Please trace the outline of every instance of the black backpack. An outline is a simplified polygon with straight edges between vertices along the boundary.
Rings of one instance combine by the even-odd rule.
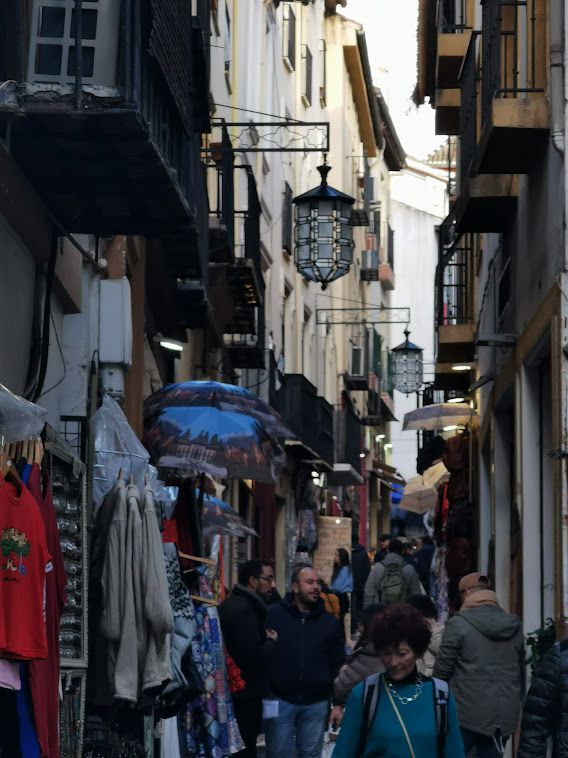
[[[357,754],[361,757],[364,753],[366,742],[378,709],[381,679],[382,674],[373,674],[365,679],[363,694],[363,714]],[[445,743],[448,731],[448,710],[449,690],[447,682],[433,677],[437,736],[437,758],[444,758]]]

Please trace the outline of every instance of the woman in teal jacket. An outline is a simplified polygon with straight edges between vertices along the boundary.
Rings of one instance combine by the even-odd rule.
[[[420,676],[415,663],[428,649],[431,632],[420,612],[403,603],[389,606],[376,620],[371,635],[386,669],[385,673],[356,686],[349,697],[334,752],[334,758],[464,758],[464,750],[454,700],[444,683]]]

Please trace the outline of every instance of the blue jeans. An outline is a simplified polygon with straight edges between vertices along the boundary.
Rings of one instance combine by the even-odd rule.
[[[266,752],[267,758],[292,758],[295,745],[297,758],[320,758],[321,755],[329,705],[327,700],[308,705],[295,705],[279,699],[279,714],[277,718],[265,720],[264,725],[266,741]]]
[[[499,731],[494,737],[489,737],[471,731],[462,727],[461,730],[465,755],[467,756],[475,745],[477,758],[501,758],[504,753],[506,743],[508,738],[502,738]]]

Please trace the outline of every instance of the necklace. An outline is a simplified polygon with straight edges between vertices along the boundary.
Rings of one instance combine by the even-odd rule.
[[[397,691],[391,681],[387,681],[388,686],[391,693],[402,705],[406,705],[418,699],[422,692],[423,684],[422,676],[418,673],[416,683],[416,690],[414,694],[410,697],[401,696]]]

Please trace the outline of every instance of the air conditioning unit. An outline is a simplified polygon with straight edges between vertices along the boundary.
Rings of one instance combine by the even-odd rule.
[[[350,376],[353,377],[358,377],[363,376],[364,372],[364,357],[363,346],[353,345],[351,347]]]
[[[368,388],[368,376],[365,370],[365,354],[363,346],[356,345],[352,345],[350,359],[349,372],[344,375],[345,384],[347,389],[351,391],[366,391]]]

